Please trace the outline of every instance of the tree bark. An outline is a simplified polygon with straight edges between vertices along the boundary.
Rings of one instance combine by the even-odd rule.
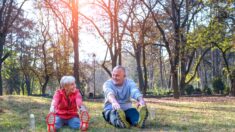
[[[143,61],[144,75],[144,83],[143,94],[145,97],[146,93],[148,86],[148,76],[147,72],[146,59],[145,54],[146,56],[145,49],[145,45],[141,46],[144,48],[142,48],[143,54]]]
[[[162,57],[162,48],[160,45],[159,52],[160,56],[159,57],[159,61],[160,75],[160,80],[161,88],[165,87],[164,86],[163,72],[163,68]]]
[[[231,89],[230,94],[233,96],[235,96],[235,70],[233,70],[231,74]]]
[[[177,72],[176,67],[172,66],[174,67],[171,67],[171,76],[172,74],[171,79],[171,88],[173,88],[174,92],[174,97],[175,99],[179,99],[179,95],[178,82],[178,76]]]
[[[3,87],[2,84],[3,84],[2,80],[3,82],[2,77],[2,65],[3,61],[2,63],[3,50],[3,46],[5,42],[5,37],[4,36],[0,34],[0,96],[3,95]]]
[[[144,86],[143,74],[141,64],[141,46],[139,45],[137,45],[137,49],[135,51],[135,57],[137,65],[138,78],[139,82],[139,87],[142,92],[143,92]]]
[[[2,83],[3,85],[2,78],[2,64],[0,62],[0,96],[4,95],[3,94],[3,90]]]
[[[79,46],[78,48],[79,42],[79,30],[78,23],[79,19],[78,4],[79,4],[78,0],[73,0],[72,5],[72,26],[73,30],[72,37],[73,42],[74,54],[74,69],[73,67],[74,72],[74,76],[76,80],[77,87],[80,87],[79,70]]]
[[[28,95],[28,96],[31,95],[32,95],[32,93],[30,85],[30,77],[27,75],[25,75],[25,82]]]

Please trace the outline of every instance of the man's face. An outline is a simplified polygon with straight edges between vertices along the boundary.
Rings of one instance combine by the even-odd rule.
[[[112,79],[115,85],[122,85],[124,81],[125,77],[125,74],[123,70],[121,69],[114,69],[112,73]]]

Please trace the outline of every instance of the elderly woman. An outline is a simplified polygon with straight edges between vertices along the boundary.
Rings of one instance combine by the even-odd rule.
[[[51,112],[55,113],[55,128],[56,130],[60,129],[63,125],[67,125],[70,127],[74,129],[78,129],[83,127],[82,117],[79,117],[79,110],[86,111],[86,110],[82,103],[82,97],[78,89],[76,88],[75,79],[73,76],[63,76],[60,81],[60,89],[57,90],[54,95],[53,98],[50,109],[50,113]],[[84,127],[88,127],[88,124],[87,122],[86,124],[87,126]],[[89,115],[84,115],[87,116]]]

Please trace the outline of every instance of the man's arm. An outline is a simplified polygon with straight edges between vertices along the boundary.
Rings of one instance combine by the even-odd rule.
[[[120,105],[116,99],[114,91],[109,87],[111,87],[109,83],[107,82],[105,82],[103,86],[103,89],[104,95],[107,101],[111,103],[112,104],[112,108],[115,109],[120,109]]]
[[[108,94],[108,98],[107,96],[109,102],[112,104],[113,109],[120,109],[120,105],[117,101],[114,95],[112,94]]]
[[[129,83],[131,84],[129,84],[131,88],[131,97],[137,101],[138,101],[138,105],[142,106],[146,105],[144,100],[143,97],[143,96],[140,91],[136,85],[134,81],[131,80]]]

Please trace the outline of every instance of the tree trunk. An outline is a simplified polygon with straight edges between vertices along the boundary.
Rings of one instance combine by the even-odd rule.
[[[42,86],[42,95],[43,97],[46,93],[46,90],[47,84],[49,80],[50,76],[49,78],[48,71],[47,58],[46,54],[47,56],[46,52],[46,49],[45,44],[46,46],[46,42],[45,40],[43,44],[42,45],[43,55],[43,59],[44,69],[45,67],[44,72],[45,76],[44,77],[45,82],[44,83]]]
[[[180,74],[181,78],[180,79],[180,91],[181,95],[184,95],[184,90],[185,92],[184,88],[186,83],[185,84],[186,78],[186,71],[185,60],[184,55],[181,59],[180,64],[181,62],[181,68],[180,66],[181,71]]]
[[[2,83],[3,85],[2,78],[2,63],[0,63],[0,96],[4,95],[3,94],[3,88]]]
[[[178,82],[178,76],[177,72],[176,67],[172,66],[174,67],[171,67],[171,76],[172,74],[171,79],[171,86],[174,91],[174,97],[175,99],[179,99],[179,95]]]
[[[235,70],[233,70],[231,74],[231,80],[230,78],[231,82],[231,90],[230,94],[233,96],[235,96]]]
[[[23,81],[22,79],[21,84],[22,95],[24,95],[24,91],[25,93],[24,88],[24,79]]]
[[[138,78],[139,82],[139,87],[142,92],[143,92],[144,84],[143,78],[143,74],[141,66],[141,57],[140,59],[141,53],[141,48],[138,44],[136,51],[135,49],[135,57],[137,65]]]
[[[235,96],[235,83],[234,85],[235,81],[235,70],[230,70],[229,64],[226,58],[226,52],[223,52],[222,49],[220,49],[222,53],[222,55],[226,68],[228,72],[231,83],[231,88],[230,92],[231,90],[231,95],[234,96]]]
[[[25,75],[25,82],[28,95],[28,96],[32,94],[31,88],[30,85],[30,77],[27,75]]]
[[[5,35],[0,34],[0,96],[4,95],[3,94],[3,88],[2,83],[3,85],[2,78],[2,68],[3,60],[2,62],[3,52],[3,46],[5,42]]]
[[[154,61],[151,61],[149,67],[149,88],[152,88],[150,89],[154,88]],[[150,48],[151,48],[151,52],[150,50],[151,53],[150,60],[154,60],[152,53],[153,54],[152,48],[153,49],[152,45]]]
[[[76,80],[77,87],[80,87],[79,71],[79,46],[78,48],[79,42],[79,36],[78,19],[79,15],[78,8],[78,0],[73,0],[72,3],[72,30],[73,28],[72,37],[73,42],[74,54],[74,66],[73,68],[74,72],[74,76]]]
[[[44,85],[43,83],[42,90],[42,95],[43,97],[46,93],[46,88],[49,81],[49,75],[46,75]]]
[[[145,51],[145,47],[143,44],[143,50],[142,48],[143,54],[143,60],[144,74],[144,83],[143,96],[147,95],[146,94],[146,93],[148,86],[148,76],[147,72],[146,59],[145,55],[146,55]]]
[[[165,87],[164,86],[164,85],[163,81],[164,83],[163,75],[163,69],[162,56],[162,47],[160,47],[159,52],[160,56],[159,57],[159,61],[160,75],[160,83],[161,81],[160,85],[161,83],[161,88]]]

